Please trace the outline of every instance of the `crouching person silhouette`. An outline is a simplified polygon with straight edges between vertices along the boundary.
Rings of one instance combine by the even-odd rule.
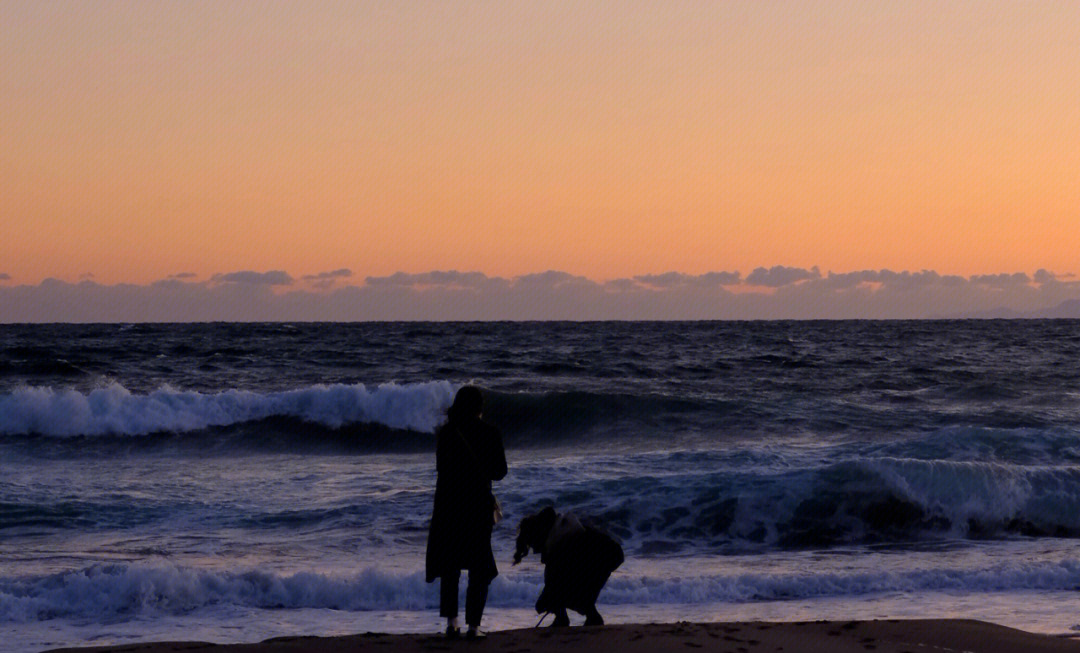
[[[461,570],[468,570],[465,619],[468,627],[467,640],[483,637],[479,629],[490,583],[498,573],[491,546],[491,537],[497,503],[492,493],[492,482],[503,478],[508,472],[500,433],[496,428],[481,420],[483,401],[479,388],[467,386],[458,391],[448,413],[448,422],[437,431],[436,465],[437,477],[426,555],[426,580],[430,583],[440,578],[440,615],[447,619],[446,637],[458,638],[458,587]]]
[[[518,564],[531,549],[541,555],[541,562],[545,565],[544,578],[545,584],[536,604],[537,613],[552,613],[556,616],[552,626],[569,626],[567,608],[586,616],[585,626],[602,625],[604,621],[596,608],[597,597],[610,575],[625,560],[622,548],[615,539],[595,524],[580,520],[572,513],[557,514],[553,508],[547,507],[538,513],[523,519],[519,527],[513,564]]]

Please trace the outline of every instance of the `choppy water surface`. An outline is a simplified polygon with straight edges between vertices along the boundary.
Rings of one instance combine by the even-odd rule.
[[[1080,574],[1080,321],[922,321],[901,322],[74,325],[0,327],[0,650],[169,638],[248,641],[285,633],[436,629],[437,587],[423,583],[423,553],[434,478],[432,436],[457,386],[474,381],[488,390],[487,418],[503,429],[511,471],[496,491],[508,516],[494,538],[502,572],[492,590],[486,622],[493,627],[529,627],[542,576],[537,562],[510,567],[514,521],[546,504],[598,517],[622,539],[629,558],[600,597],[609,620],[927,616],[972,616],[1051,633],[1070,629]]]

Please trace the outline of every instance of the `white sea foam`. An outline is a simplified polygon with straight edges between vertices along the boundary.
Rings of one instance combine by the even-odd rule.
[[[39,434],[61,436],[90,435],[139,435],[158,432],[187,432],[215,426],[224,426],[274,417],[292,417],[333,428],[356,423],[376,423],[393,428],[429,432],[436,428],[451,400],[455,387],[447,381],[400,385],[390,383],[371,387],[360,384],[317,385],[280,392],[263,393],[241,390],[205,393],[163,387],[147,394],[135,394],[116,383],[84,393],[73,390],[39,386],[21,388],[0,396],[0,434]]]
[[[0,622],[21,623],[58,618],[75,618],[108,621],[158,614],[183,614],[205,606],[269,609],[325,608],[350,611],[389,610],[408,611],[434,609],[438,604],[438,585],[425,583],[423,573],[395,574],[369,569],[350,577],[309,573],[282,575],[260,570],[231,573],[160,564],[140,563],[99,565],[77,571],[38,578],[0,578]],[[1000,564],[981,569],[939,568],[894,571],[713,575],[697,575],[684,578],[631,576],[617,572],[600,596],[605,605],[631,605],[727,603],[858,596],[890,592],[964,591],[969,593],[1026,590],[1070,590],[1080,584],[1080,560],[1065,560]],[[497,607],[529,608],[542,587],[540,573],[497,578],[492,588],[490,604]]]
[[[576,470],[538,470],[520,494],[531,502],[535,496],[550,496],[557,506],[597,518],[622,541],[628,552],[653,555],[674,552],[732,552],[876,542],[899,542],[976,537],[1068,536],[1080,533],[1080,466],[1031,466],[984,462],[939,461],[892,457],[802,460],[796,465],[774,464],[744,471],[736,466],[743,458],[734,454],[726,458],[715,457],[702,464],[686,464],[682,455],[675,456],[690,471],[650,474],[665,464],[646,463],[616,479],[600,477],[580,480]],[[513,511],[522,509],[510,498],[506,507]]]

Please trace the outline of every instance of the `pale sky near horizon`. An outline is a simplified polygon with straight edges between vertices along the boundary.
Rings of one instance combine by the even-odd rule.
[[[48,276],[74,281],[89,271],[99,283],[145,283],[184,271],[207,277],[237,270],[285,270],[296,276],[348,267],[359,277],[457,268],[510,277],[554,268],[600,280],[673,270],[694,274],[780,264],[840,271],[889,268],[965,275],[1037,270],[1080,273],[1080,4],[1070,2],[360,2],[0,2],[0,272],[11,283],[36,283]]]

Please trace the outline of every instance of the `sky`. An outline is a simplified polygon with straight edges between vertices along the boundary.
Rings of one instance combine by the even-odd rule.
[[[191,291],[270,293],[270,318],[292,314],[274,302],[286,295],[311,294],[329,314],[367,315],[354,296],[389,291],[368,280],[435,273],[473,274],[511,287],[554,270],[614,293],[643,276],[739,274],[739,284],[715,286],[739,299],[710,297],[714,315],[784,313],[778,287],[745,282],[758,269],[819,270],[793,283],[793,289],[863,272],[963,278],[971,310],[1041,310],[1063,300],[1080,244],[1080,6],[1073,2],[737,2],[100,2],[0,1],[0,319],[78,319],[100,288],[119,293],[105,319],[140,314],[122,290],[136,287],[147,297],[179,284]],[[984,295],[973,278],[1024,274],[1029,295]],[[682,316],[676,299],[654,306],[641,297],[620,296],[619,315]],[[469,287],[476,316],[509,314],[490,286]],[[957,299],[927,295],[912,316],[954,313]],[[429,318],[457,315],[426,294]],[[838,314],[874,315],[873,304],[835,308]],[[397,286],[396,302],[436,286]],[[867,280],[861,291],[873,298],[884,282]],[[1035,280],[1040,270],[1057,284],[1052,293]],[[748,307],[756,301],[777,303],[777,311]],[[191,305],[210,311],[209,295]]]

